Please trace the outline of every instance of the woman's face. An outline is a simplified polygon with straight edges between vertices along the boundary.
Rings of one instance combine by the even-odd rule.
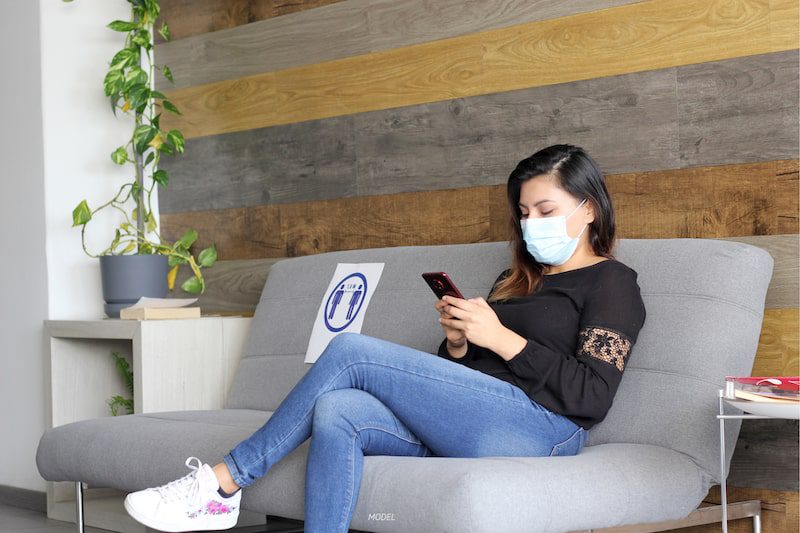
[[[543,175],[535,177],[524,182],[521,187],[519,206],[522,219],[549,217],[562,215],[567,216],[566,222],[568,235],[572,237],[577,236],[586,225],[594,220],[591,201],[584,202],[579,209],[575,210],[582,200],[574,197],[558,186],[555,177]],[[582,241],[588,242],[589,231],[585,230],[581,237]]]

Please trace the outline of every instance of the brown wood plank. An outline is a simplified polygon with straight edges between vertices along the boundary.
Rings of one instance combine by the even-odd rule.
[[[161,21],[165,21],[170,29],[172,40],[178,40],[193,36],[235,27],[266,19],[310,9],[343,1],[341,0],[161,0],[161,15],[156,27],[160,29]],[[156,32],[155,43],[164,43],[163,38]]]
[[[604,10],[507,27],[311,65],[172,91],[168,94],[185,115],[165,117],[161,124],[181,129],[188,138],[451,99],[711,61],[796,49],[799,30],[783,24],[770,25],[770,9],[782,9],[787,16],[797,18],[798,6],[794,0],[741,0],[734,9],[724,0],[699,3],[692,0],[651,0]]]
[[[614,200],[620,237],[636,238],[691,237],[722,237],[798,233],[798,179],[790,181],[784,179],[786,175],[796,175],[798,162],[793,160],[693,168],[609,176],[606,183]],[[779,196],[790,193],[785,199]]]
[[[204,210],[161,214],[162,234],[168,240],[176,240],[188,227],[197,229],[200,236],[196,245],[201,249],[215,241],[222,259],[235,259],[292,256],[338,250],[374,247],[505,240],[509,238],[504,185],[348,198],[291,204],[273,204],[243,208]],[[796,179],[784,189],[783,175],[799,166],[797,160],[792,160],[613,175],[606,177],[615,204],[619,238],[642,238],[698,237],[705,238],[798,233],[798,183]],[[775,201],[778,190],[792,193],[790,201]]]
[[[800,522],[798,511],[800,507],[797,491],[783,491],[758,488],[747,488],[728,485],[726,493],[726,498],[728,502],[752,500],[762,500],[762,532],[767,533],[794,533],[800,530]],[[731,533],[749,533],[753,531],[751,519],[743,519],[729,522],[728,531]],[[672,530],[681,533],[715,533],[721,531],[721,524],[708,524],[708,525]],[[721,504],[721,494],[719,484],[710,489],[704,501],[708,504]]]
[[[339,59],[528,22],[550,19],[632,3],[640,0],[572,0],[566,3],[549,0],[494,0],[490,2],[466,2],[462,0],[403,0],[350,0],[328,4],[320,9],[307,9],[292,16],[272,17],[222,30],[204,33],[161,44],[156,49],[157,61],[171,66],[175,82],[174,86],[159,77],[156,82],[159,90],[188,87],[249,76],[267,72]],[[251,13],[243,13],[239,18],[252,21],[259,16]],[[231,24],[216,25],[228,28]]]

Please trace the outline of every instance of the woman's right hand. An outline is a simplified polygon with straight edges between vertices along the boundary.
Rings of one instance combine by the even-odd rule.
[[[447,326],[443,323],[439,323],[442,327],[450,345],[455,348],[463,347],[467,340],[466,337],[461,330]],[[456,317],[446,312],[444,309],[450,305],[441,299],[438,299],[435,306],[441,317],[449,319]]]

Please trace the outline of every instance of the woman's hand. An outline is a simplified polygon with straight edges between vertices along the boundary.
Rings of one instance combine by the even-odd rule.
[[[449,326],[444,323],[440,323],[443,329],[449,344],[455,348],[463,347],[467,340],[463,332],[459,329]],[[436,302],[435,307],[440,314],[440,318],[452,319],[453,315],[444,310],[450,305],[441,299]]]
[[[443,328],[457,330],[460,334],[470,342],[491,350],[507,361],[523,350],[528,342],[525,338],[518,335],[503,325],[487,301],[480,297],[467,300],[446,295],[439,301],[445,304],[437,307],[443,315],[439,320]]]

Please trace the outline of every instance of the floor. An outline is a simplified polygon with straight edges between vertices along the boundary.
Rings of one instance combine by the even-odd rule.
[[[60,521],[50,519],[43,513],[11,506],[0,504],[0,533],[59,533],[74,532],[76,528],[74,524],[70,524]],[[107,530],[86,527],[85,533],[107,533]]]
[[[46,514],[3,504],[0,504],[0,533],[63,533],[76,531],[75,525],[61,521],[49,519]],[[299,528],[296,521],[281,522],[280,520],[272,520],[270,527],[265,529],[264,526],[255,526],[236,528],[228,530],[233,533],[267,532],[272,533],[296,531],[302,531],[302,523]],[[85,527],[85,533],[114,533],[107,530],[89,527]],[[369,533],[350,529],[351,533]]]

